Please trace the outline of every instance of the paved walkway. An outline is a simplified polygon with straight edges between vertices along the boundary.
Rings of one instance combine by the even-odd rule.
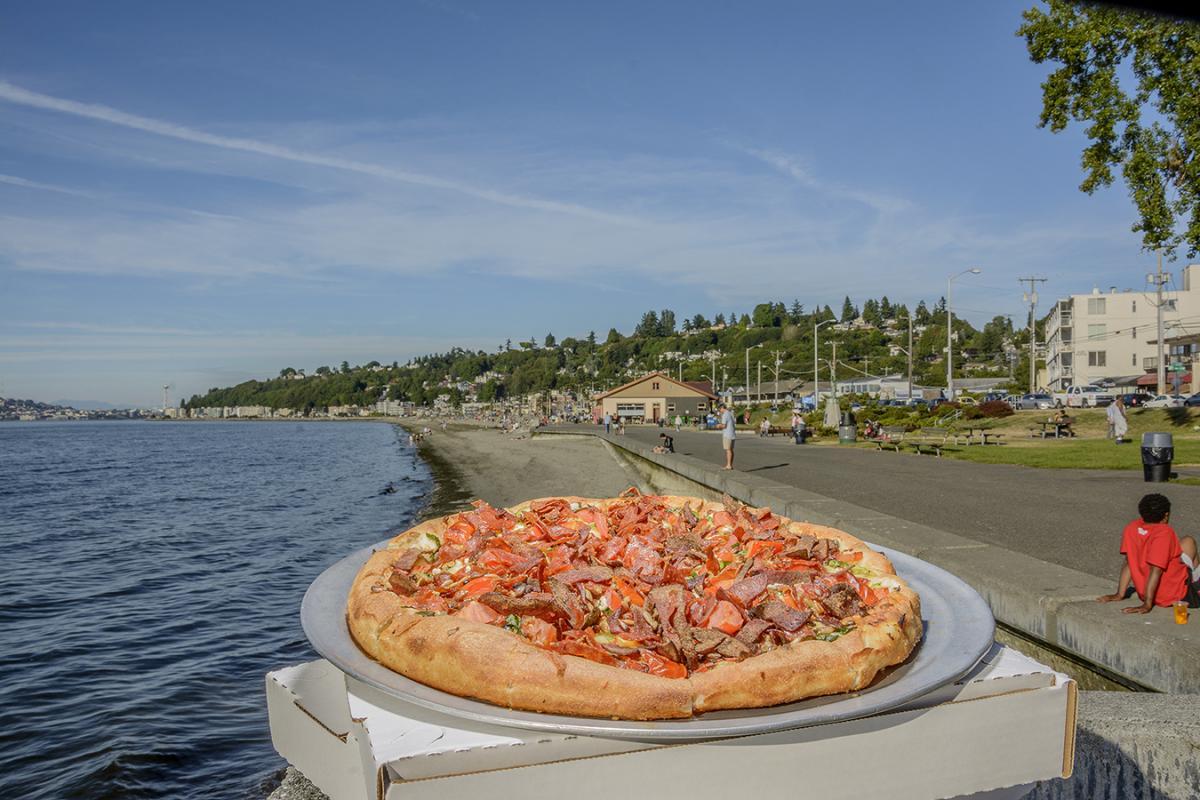
[[[761,438],[739,432],[734,469],[1024,554],[1115,582],[1122,562],[1118,552],[1121,529],[1135,516],[1138,499],[1149,491],[1165,493],[1173,502],[1172,522],[1181,535],[1200,533],[1200,487],[1143,483],[1140,471],[1058,470],[974,463],[930,456],[831,446],[796,446],[786,437]],[[676,451],[716,465],[724,464],[719,432],[669,431],[675,438]],[[625,437],[652,446],[657,440],[660,428],[629,426]],[[577,426],[581,431],[596,432],[595,426]]]

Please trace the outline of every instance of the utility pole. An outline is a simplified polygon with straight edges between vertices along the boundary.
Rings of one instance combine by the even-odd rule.
[[[1030,345],[1029,355],[1030,361],[1030,370],[1029,393],[1037,392],[1036,379],[1036,316],[1035,311],[1038,299],[1036,283],[1044,283],[1048,279],[1035,277],[1018,278],[1019,283],[1028,285],[1028,290],[1023,295],[1023,301],[1029,303],[1029,323]]]
[[[1161,395],[1166,393],[1165,382],[1165,365],[1163,341],[1164,332],[1163,313],[1164,300],[1162,296],[1165,279],[1162,269],[1162,257],[1161,248],[1156,248],[1158,259],[1156,273],[1147,277],[1152,279],[1156,286],[1157,369],[1157,394]]]
[[[761,392],[761,383],[762,363],[760,359],[757,364],[757,385],[756,389],[757,403],[761,403],[762,399]]]
[[[837,343],[835,340],[832,344],[832,358],[830,363],[831,375],[831,396],[836,400],[836,375],[837,353]]]
[[[908,341],[907,364],[908,368],[907,372],[908,384],[908,400],[911,402],[913,398],[913,321],[911,315],[908,318]]]
[[[710,355],[711,373],[711,378],[712,390],[715,395],[717,391],[715,367],[716,355]]]
[[[774,366],[774,404],[777,408],[779,399],[779,389],[778,385],[779,381],[779,375],[781,363],[781,355],[776,351]]]

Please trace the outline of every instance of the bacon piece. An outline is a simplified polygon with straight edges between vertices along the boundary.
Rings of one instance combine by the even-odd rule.
[[[704,548],[703,543],[698,536],[690,534],[677,534],[668,537],[664,543],[664,551],[668,553],[677,553],[682,554],[695,553],[703,557],[704,553]]]
[[[735,636],[737,640],[748,646],[753,645],[757,642],[763,633],[773,626],[773,623],[768,620],[762,619],[750,619]]]
[[[769,600],[754,609],[754,613],[761,618],[772,623],[785,631],[792,632],[799,630],[811,617],[811,611],[798,611],[777,600]]]
[[[389,584],[392,590],[398,594],[411,595],[417,591],[418,587],[416,583],[408,576],[401,572],[393,572],[389,579]]]
[[[828,596],[821,601],[827,610],[833,615],[842,618],[863,614],[866,610],[857,593],[851,586],[839,583],[830,589]]]
[[[770,581],[767,573],[759,573],[751,577],[737,581],[729,586],[718,590],[718,596],[733,602],[741,608],[747,608],[751,606],[754,600],[765,591]]]
[[[668,650],[674,650],[678,655],[671,660],[681,661],[687,665],[689,669],[693,668],[699,663],[691,633],[691,626],[686,619],[685,596],[683,589],[677,585],[658,586],[647,595],[647,604],[651,606],[659,621],[660,633]],[[671,658],[670,652],[662,652]]]
[[[392,566],[397,569],[407,571],[411,570],[416,561],[422,555],[422,551],[417,548],[408,548],[400,553],[392,563]]]
[[[557,580],[569,585],[585,581],[600,583],[610,581],[614,574],[612,568],[604,565],[594,565],[575,568],[559,573],[553,577]]]

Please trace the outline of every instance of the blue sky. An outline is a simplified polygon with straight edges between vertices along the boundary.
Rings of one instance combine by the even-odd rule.
[[[1082,133],[1037,130],[1043,68],[1031,63],[1016,35],[1024,3],[479,3],[429,0],[379,3],[9,3],[0,10],[0,395],[154,405],[169,381],[176,397],[293,367],[396,360],[457,345],[493,349],[507,339],[629,331],[647,308],[673,308],[679,316],[747,310],[768,298],[822,305],[881,295],[910,303],[944,294],[946,275],[979,265],[984,274],[955,282],[955,307],[978,323],[1000,313],[1023,319],[1018,275],[1045,275],[1043,299],[1110,285],[1139,287],[1151,261],[1129,229],[1134,213],[1121,185],[1090,197],[1079,192]]]

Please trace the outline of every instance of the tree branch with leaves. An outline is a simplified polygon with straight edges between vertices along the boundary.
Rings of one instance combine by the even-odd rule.
[[[1059,65],[1042,84],[1043,106],[1039,124],[1058,134],[1073,121],[1088,124],[1085,131],[1090,143],[1080,157],[1085,177],[1079,189],[1090,194],[1113,183],[1118,168],[1140,217],[1130,229],[1141,234],[1144,249],[1161,248],[1168,257],[1184,246],[1189,259],[1200,252],[1200,87],[1200,25],[1148,13],[1064,0],[1048,0],[1046,6],[1027,10],[1017,34],[1025,38],[1032,61]]]

